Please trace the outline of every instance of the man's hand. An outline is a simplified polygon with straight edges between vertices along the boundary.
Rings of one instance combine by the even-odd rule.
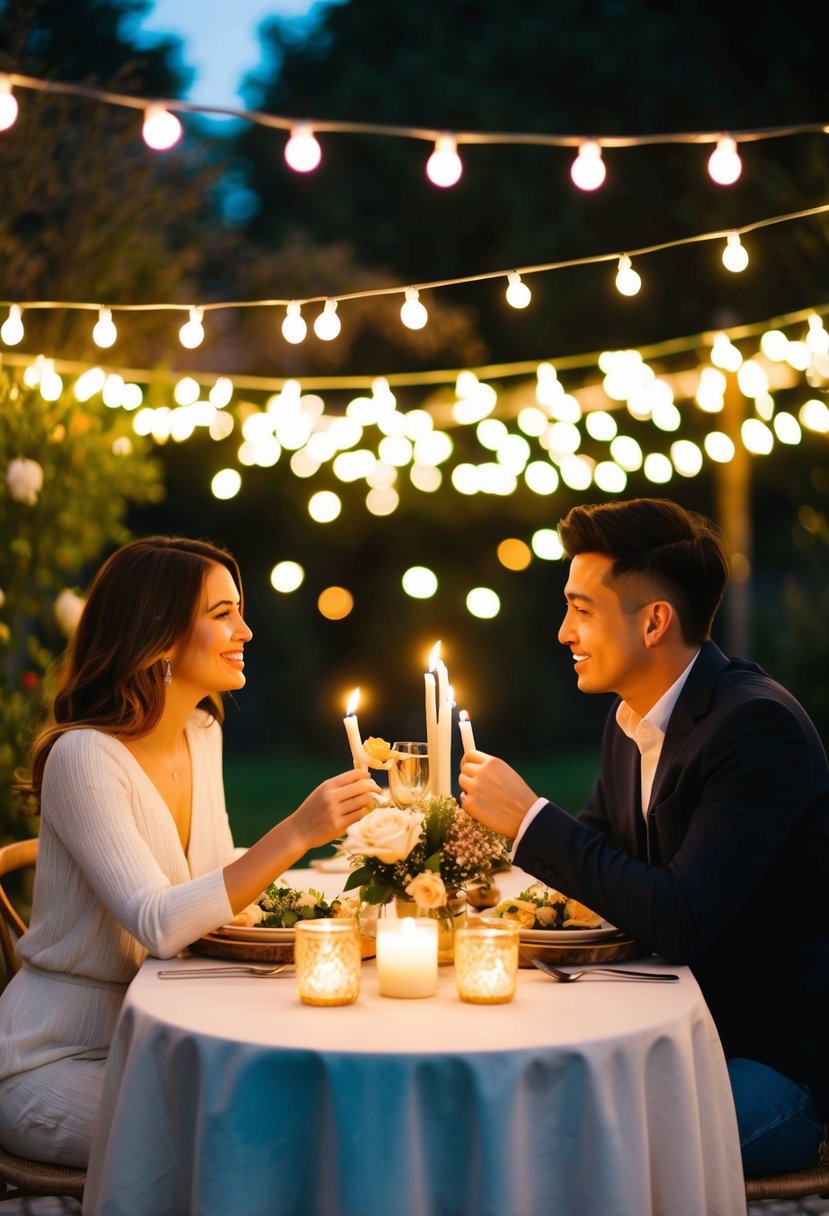
[[[487,827],[511,839],[516,836],[526,813],[538,797],[517,773],[501,759],[476,750],[465,753],[458,782],[462,790],[461,803],[464,810]]]

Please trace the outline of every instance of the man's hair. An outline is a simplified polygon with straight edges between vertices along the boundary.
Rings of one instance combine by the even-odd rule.
[[[707,640],[729,575],[729,559],[720,531],[712,521],[669,500],[641,498],[632,500],[574,507],[557,527],[567,557],[583,553],[599,553],[614,559],[609,576],[624,585],[619,589],[620,598],[629,601],[630,595],[644,593],[646,599],[664,598],[673,604],[678,614],[683,638],[688,644],[697,645]]]

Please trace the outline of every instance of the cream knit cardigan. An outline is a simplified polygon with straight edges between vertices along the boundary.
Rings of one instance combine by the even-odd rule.
[[[72,1055],[98,1059],[106,1055],[124,991],[147,955],[171,958],[200,936],[232,918],[221,869],[233,858],[233,844],[225,806],[221,767],[221,728],[202,711],[196,711],[185,728],[192,762],[192,818],[189,845],[185,856],[168,806],[130,752],[117,739],[92,729],[69,730],[58,739],[47,760],[42,788],[40,839],[30,928],[17,947],[24,965],[0,998],[0,1079]]]

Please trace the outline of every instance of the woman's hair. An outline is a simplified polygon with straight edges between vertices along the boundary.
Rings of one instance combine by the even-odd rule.
[[[67,729],[89,727],[128,738],[140,738],[155,727],[164,707],[164,658],[175,646],[187,645],[197,617],[204,580],[211,564],[219,563],[228,569],[242,595],[241,580],[237,563],[230,553],[207,542],[179,537],[152,536],[125,544],[106,560],[92,581],[79,623],[61,663],[58,687],[46,724],[33,743],[30,780],[22,779],[16,788],[39,799],[45,763],[53,744]],[[224,712],[219,694],[210,694],[200,705],[221,722]]]
[[[581,553],[601,553],[613,559],[610,577],[619,583],[620,598],[660,596],[673,604],[679,617],[683,638],[688,645],[698,645],[709,638],[712,624],[729,576],[729,559],[721,534],[714,523],[700,514],[688,511],[670,500],[641,498],[632,500],[575,507],[560,521],[558,530],[566,554],[571,557]]]

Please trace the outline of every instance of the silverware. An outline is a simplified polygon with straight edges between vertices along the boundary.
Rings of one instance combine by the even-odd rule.
[[[191,968],[183,967],[172,970],[160,970],[157,974],[160,979],[176,979],[220,977],[225,978],[236,976],[263,978],[270,978],[284,973],[290,964],[282,964],[269,968],[242,966],[203,968]]]
[[[564,971],[554,967],[545,960],[537,956],[532,958],[533,965],[547,974],[557,981],[563,983],[573,982],[588,974],[601,973],[625,979],[664,982],[671,982],[679,980],[679,976],[669,973],[637,971],[617,968],[591,967],[589,971],[578,971],[574,972]]]

